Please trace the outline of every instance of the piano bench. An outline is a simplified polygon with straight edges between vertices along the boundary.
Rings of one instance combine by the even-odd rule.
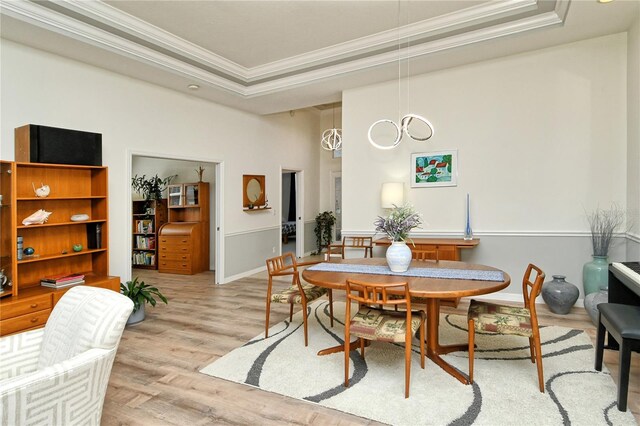
[[[597,306],[600,313],[597,334],[597,342],[595,362],[595,369],[601,372],[602,368],[605,335],[607,331],[620,344],[619,363],[618,397],[617,406],[620,411],[627,411],[628,390],[630,370],[631,354],[632,351],[640,351],[640,306],[629,305],[610,303],[602,303]]]

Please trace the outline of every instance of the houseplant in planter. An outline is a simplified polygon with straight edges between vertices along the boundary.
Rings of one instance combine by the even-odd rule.
[[[333,227],[336,222],[336,218],[332,211],[325,211],[317,215],[315,219],[316,224],[314,229],[315,237],[316,235],[317,252],[314,254],[320,254],[323,247],[327,247],[332,242],[333,238]]]
[[[142,195],[147,203],[148,208],[151,200],[162,200],[162,193],[177,175],[168,176],[163,179],[159,178],[157,174],[155,176],[147,178],[146,175],[139,176],[136,174],[132,179],[132,187],[138,194]]]
[[[374,222],[376,229],[376,233],[380,232],[385,233],[392,242],[391,246],[387,250],[386,257],[388,265],[392,272],[405,272],[408,268],[412,257],[410,248],[406,244],[410,231],[415,228],[420,227],[422,220],[419,214],[415,212],[413,206],[406,204],[399,207],[395,205],[387,218],[379,216]]]
[[[132,281],[128,281],[120,284],[121,293],[131,299],[135,305],[132,313],[127,322],[127,324],[134,324],[142,321],[145,317],[145,304],[149,303],[153,306],[155,306],[157,302],[155,297],[157,297],[166,304],[168,303],[167,298],[160,292],[158,288],[144,283],[144,281],[139,281],[136,276]]]
[[[613,205],[611,209],[607,210],[597,209],[592,213],[587,216],[590,226],[593,251],[592,255],[593,260],[585,264],[583,268],[583,284],[585,296],[608,287],[608,253],[614,233],[624,222],[625,218],[625,214],[617,205]]]

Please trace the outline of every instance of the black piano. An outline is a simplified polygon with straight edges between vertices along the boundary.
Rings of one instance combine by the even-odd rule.
[[[608,280],[608,299],[609,303],[615,303],[640,306],[640,262],[627,262],[617,263],[615,262],[609,265]],[[608,340],[608,349],[617,349],[619,344],[609,335]]]

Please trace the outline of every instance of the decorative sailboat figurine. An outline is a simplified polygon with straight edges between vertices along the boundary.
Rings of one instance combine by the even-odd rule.
[[[472,240],[473,238],[473,234],[470,223],[470,198],[469,194],[467,194],[466,205],[466,224],[464,234],[464,240]]]

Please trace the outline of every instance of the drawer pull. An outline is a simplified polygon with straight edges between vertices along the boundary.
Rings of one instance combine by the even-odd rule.
[[[29,306],[32,308],[37,308],[38,306],[38,304],[36,303],[34,303]]]
[[[186,256],[182,256],[183,259],[186,259]]]
[[[38,322],[38,318],[36,317],[35,317],[31,319],[31,323],[35,323]]]

